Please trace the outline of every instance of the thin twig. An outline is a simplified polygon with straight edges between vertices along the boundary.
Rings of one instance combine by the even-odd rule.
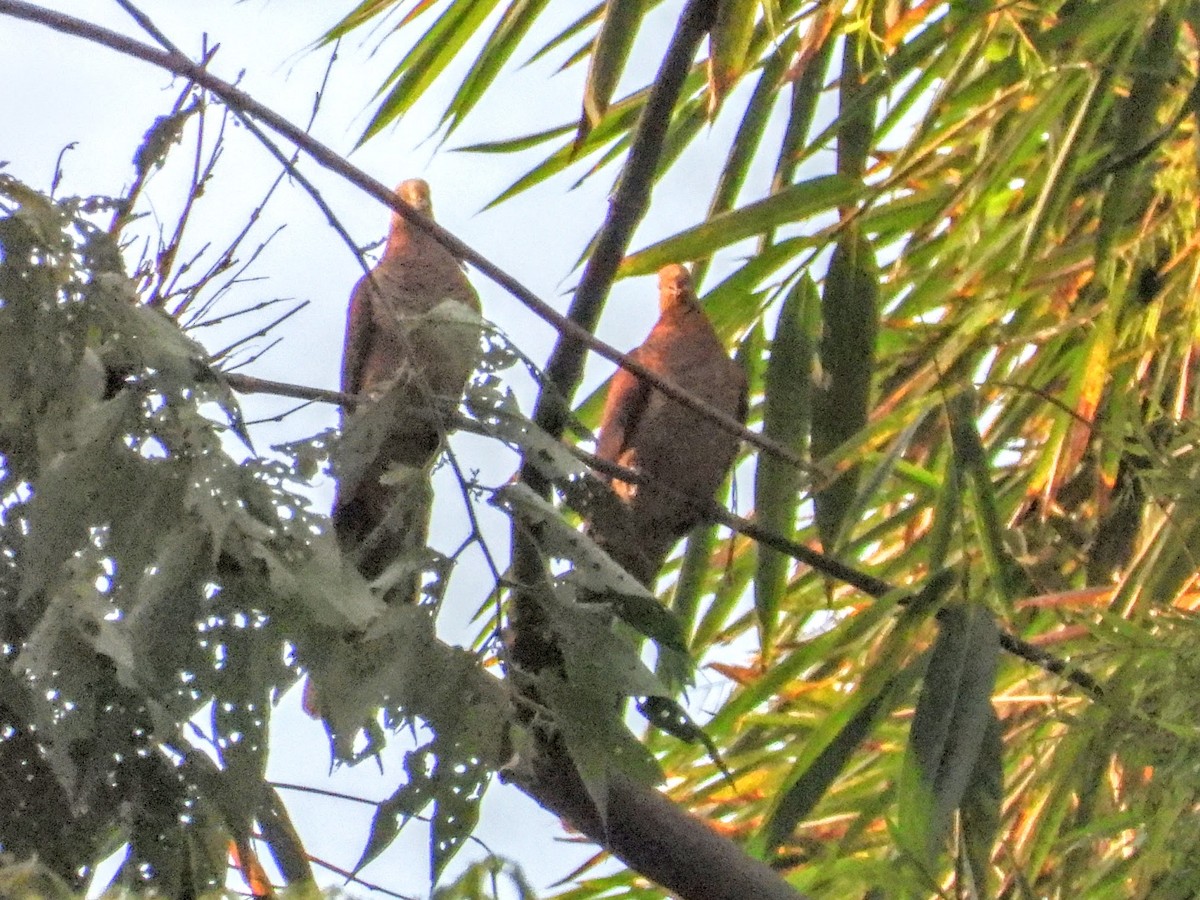
[[[781,535],[731,511],[710,498],[693,497],[703,506],[705,518],[801,562],[823,575],[843,582],[874,598],[880,598],[898,589],[895,585]],[[1009,632],[1001,630],[1000,643],[1007,652],[1066,680],[1097,700],[1104,696],[1103,686],[1094,678],[1068,661],[1061,659]],[[223,377],[232,389],[242,393],[267,393],[352,407],[357,399],[353,395],[239,375],[222,373]],[[603,475],[633,484],[648,484],[653,480],[640,472],[603,459],[576,446],[564,445],[576,458]],[[486,436],[490,433],[476,420],[456,413],[444,412],[446,424],[456,429]],[[660,489],[680,493],[668,485],[659,485]]]
[[[387,888],[379,884],[367,881],[350,870],[345,869],[320,858],[309,855],[309,861],[313,864],[329,871],[346,879],[346,881],[360,885],[368,890],[375,891],[398,900],[417,900],[416,896],[402,894]]]
[[[384,802],[360,796],[318,787],[287,782],[269,781],[270,786],[276,790],[287,790],[378,807]],[[474,835],[468,835],[467,840],[483,849],[489,856],[496,857],[496,853],[486,842]],[[413,815],[418,821],[429,822],[429,817]]]

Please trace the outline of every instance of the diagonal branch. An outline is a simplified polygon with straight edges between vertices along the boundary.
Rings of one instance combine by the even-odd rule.
[[[897,586],[779,534],[733,512],[711,498],[692,498],[705,504],[705,518],[788,556],[827,576],[843,582],[874,598],[880,598],[896,590]],[[1092,676],[1071,663],[1005,630],[1000,630],[1001,645],[1007,652],[1067,681],[1079,688],[1095,700],[1102,700],[1104,687]],[[227,373],[220,375],[234,390],[243,393],[267,393],[300,399],[352,406],[357,398],[350,394]],[[570,452],[595,471],[628,483],[645,484],[650,480],[643,473],[600,458],[577,447],[567,445]],[[448,409],[443,412],[455,429],[485,435],[489,433],[474,420]],[[673,490],[670,486],[659,485],[662,489]]]

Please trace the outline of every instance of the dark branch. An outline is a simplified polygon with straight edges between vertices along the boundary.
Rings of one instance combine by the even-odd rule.
[[[750,857],[699,819],[686,814],[659,792],[645,790],[618,774],[609,779],[607,797],[608,817],[602,821],[574,767],[542,765],[529,772],[535,784],[520,784],[522,772],[512,779],[544,805],[634,869],[660,884],[671,886],[673,896],[723,900],[801,900],[805,897],[763,862]],[[621,810],[621,816],[614,817],[613,810]],[[539,756],[541,763],[554,762]]]
[[[717,5],[709,0],[691,0],[684,10],[632,136],[629,153],[603,226],[597,236],[567,315],[570,320],[589,333],[594,330],[618,268],[636,227],[645,214],[669,123],[701,40],[711,27]],[[581,377],[586,347],[576,334],[563,332],[545,368],[551,390],[543,390],[535,409],[534,421],[546,432],[558,438],[563,433],[570,403]],[[532,472],[523,473],[528,481]]]
[[[605,222],[600,230],[566,318],[569,328],[559,328],[559,339],[546,368],[546,379],[534,410],[533,421],[553,438],[560,438],[569,417],[569,407],[582,372],[585,349],[595,339],[592,335],[618,266],[635,229],[645,213],[671,117],[700,42],[711,26],[717,5],[711,0],[689,0],[679,21],[631,139],[631,146]],[[555,648],[548,644],[541,606],[534,590],[514,591],[508,623],[514,636],[511,646],[512,659],[519,667],[535,672],[556,658]],[[514,527],[512,539],[512,566],[516,583],[531,587],[541,584],[545,577],[535,535]],[[522,467],[521,477],[537,494],[548,495],[550,483],[528,463]]]

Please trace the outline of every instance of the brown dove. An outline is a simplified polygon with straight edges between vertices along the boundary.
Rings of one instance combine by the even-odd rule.
[[[618,369],[612,379],[603,412],[596,453],[601,458],[639,471],[650,480],[642,486],[614,480],[611,487],[624,504],[597,512],[590,523],[590,534],[614,559],[644,584],[651,585],[673,544],[703,519],[702,503],[711,499],[733,464],[739,440],[700,413],[684,406],[625,369]],[[747,380],[740,366],[730,358],[698,302],[689,272],[683,265],[668,265],[659,271],[660,317],[643,344],[631,353],[629,358],[743,423],[747,413]]]
[[[386,395],[395,414],[381,426],[375,421],[368,459],[340,477],[333,513],[334,528],[345,551],[357,554],[357,564],[367,578],[377,578],[399,552],[425,544],[428,510],[394,510],[397,489],[380,481],[390,469],[424,470],[438,453],[444,431],[439,425],[437,409],[454,408],[461,396],[478,358],[480,301],[457,259],[429,234],[393,211],[386,248],[379,263],[357,283],[350,297],[340,390],[377,402]],[[427,182],[416,178],[402,182],[395,191],[408,204],[432,219],[430,192]],[[347,432],[372,414],[370,401],[344,419]],[[455,301],[471,312],[455,318],[452,305],[443,301]]]
[[[444,429],[438,425],[440,412],[458,403],[478,357],[480,303],[458,260],[429,234],[393,211],[387,243],[381,261],[355,285],[349,301],[340,390],[365,398],[352,414],[343,416],[344,443],[356,463],[342,465],[331,518],[340,544],[366,578],[376,580],[394,562],[403,560],[411,569],[396,578],[384,596],[403,602],[418,601],[419,575],[428,535],[431,495],[427,469],[441,446]],[[408,204],[432,219],[429,185],[422,179],[401,182],[395,192]],[[303,704],[310,716],[320,716],[320,699],[311,679],[305,686]],[[467,307],[468,315],[454,315],[454,305],[444,301],[454,301]]]

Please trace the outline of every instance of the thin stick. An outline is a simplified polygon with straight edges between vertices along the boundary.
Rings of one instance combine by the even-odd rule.
[[[703,505],[705,518],[801,562],[824,575],[843,582],[875,599],[897,590],[897,586],[783,536],[732,512],[710,498],[692,498]],[[1097,700],[1105,696],[1103,686],[1094,678],[1071,663],[1009,632],[1001,630],[1000,643],[1007,652],[1066,680]],[[223,377],[233,390],[244,393],[268,393],[300,399],[325,402],[350,407],[358,401],[355,396],[338,392],[266,380],[243,375],[222,373]],[[575,446],[565,445],[571,453],[594,470],[609,477],[636,484],[647,484],[652,480],[640,472],[600,458]],[[488,436],[488,430],[474,419],[450,412],[444,419],[457,430]]]

